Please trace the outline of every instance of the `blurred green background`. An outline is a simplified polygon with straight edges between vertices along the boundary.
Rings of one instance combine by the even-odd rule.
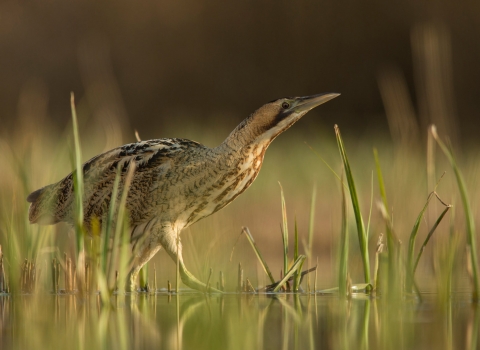
[[[143,138],[165,137],[172,126],[191,122],[212,127],[219,121],[229,130],[260,105],[277,97],[305,95],[329,91],[341,91],[342,97],[322,107],[321,118],[311,118],[295,128],[298,132],[320,123],[331,126],[336,122],[360,135],[373,129],[388,130],[378,81],[393,70],[400,74],[411,94],[412,105],[418,112],[416,119],[424,126],[432,121],[435,107],[430,107],[425,77],[439,66],[442,73],[438,78],[452,90],[434,94],[443,103],[448,103],[447,113],[451,114],[462,137],[475,138],[478,125],[480,62],[480,4],[475,1],[302,1],[180,1],[146,0],[141,2],[80,0],[67,2],[55,0],[21,2],[5,0],[0,3],[0,110],[1,132],[6,133],[20,115],[32,112],[37,118],[43,113],[59,125],[65,125],[70,119],[68,100],[70,91],[87,100],[88,111],[97,118],[111,118],[112,113],[127,125],[138,130]],[[441,54],[440,60],[424,67],[422,49],[435,51],[435,45]]]

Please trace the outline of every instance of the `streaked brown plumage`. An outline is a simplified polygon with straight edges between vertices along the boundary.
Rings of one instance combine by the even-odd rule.
[[[209,148],[193,141],[182,139],[158,139],[128,144],[95,157],[83,164],[84,184],[84,222],[88,229],[93,218],[104,221],[107,215],[117,168],[122,168],[121,184],[125,179],[130,163],[135,162],[135,171],[128,195],[126,205],[132,229],[131,239],[134,246],[138,243],[136,261],[131,273],[130,287],[133,288],[140,268],[153,257],[162,246],[175,262],[179,254],[181,276],[184,283],[194,289],[205,290],[205,285],[190,274],[183,264],[181,244],[177,253],[176,236],[186,227],[224,207],[250,186],[259,173],[267,147],[281,133],[286,130],[311,109],[337,96],[331,93],[305,97],[277,99],[261,107],[236,127],[221,145],[215,148]],[[30,194],[26,200],[31,203],[29,217],[30,223],[51,224],[61,222],[74,223],[74,205],[73,174],[58,182],[40,189]]]

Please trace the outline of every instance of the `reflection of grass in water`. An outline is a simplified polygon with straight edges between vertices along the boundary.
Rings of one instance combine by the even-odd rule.
[[[442,313],[429,300],[420,308],[413,303],[406,303],[398,309],[381,299],[357,298],[347,299],[325,296],[281,294],[276,296],[254,295],[203,295],[199,293],[185,293],[178,295],[158,295],[154,297],[144,294],[131,297],[114,297],[111,308],[100,307],[100,297],[91,295],[82,300],[73,295],[55,296],[18,296],[8,301],[6,297],[0,297],[2,335],[0,343],[3,349],[37,348],[39,344],[52,348],[94,349],[98,348],[129,349],[157,348],[164,349],[257,349],[266,348],[283,349],[354,348],[364,349],[433,348],[445,348],[446,340],[445,325],[451,324],[451,348],[466,347],[475,348],[480,316],[480,308],[454,307],[451,313]],[[453,304],[466,302],[460,296],[449,302]],[[415,320],[423,320],[420,328]]]

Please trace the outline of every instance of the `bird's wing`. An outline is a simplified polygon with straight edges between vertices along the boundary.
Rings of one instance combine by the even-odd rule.
[[[117,168],[120,167],[121,171],[126,172],[131,162],[135,161],[136,167],[138,171],[144,171],[161,165],[165,160],[173,158],[188,146],[205,147],[194,141],[178,139],[155,139],[153,140],[143,141],[127,144],[97,156],[91,159],[83,164],[83,173],[86,182],[89,177],[95,177],[112,169],[116,172]]]
[[[84,181],[84,194],[83,198],[85,218],[86,221],[93,216],[100,218],[107,212],[111,197],[117,169],[120,169],[120,186],[123,185],[129,165],[135,162],[135,173],[132,183],[140,183],[143,175],[154,173],[156,169],[167,166],[171,166],[178,158],[178,154],[192,147],[205,147],[194,141],[179,139],[153,139],[124,145],[94,157],[82,165]],[[73,209],[74,197],[74,171],[57,183],[43,188],[32,193],[27,199],[31,204],[29,216],[31,222],[51,224],[61,221],[69,221]]]
[[[113,186],[118,168],[121,174],[119,196],[123,187],[127,172],[131,164],[135,163],[135,172],[130,186],[127,206],[130,211],[131,219],[137,223],[150,219],[148,215],[144,215],[144,202],[148,193],[155,188],[160,187],[165,178],[170,175],[170,169],[175,169],[184,157],[180,156],[187,150],[203,146],[193,141],[178,139],[154,139],[125,145],[92,159],[83,165],[84,175],[84,210],[86,218],[93,216],[101,217],[105,213],[110,202]]]

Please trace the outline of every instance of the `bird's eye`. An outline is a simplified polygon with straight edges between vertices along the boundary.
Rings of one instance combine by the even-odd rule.
[[[284,109],[288,109],[290,106],[291,105],[287,102],[283,102],[282,104],[282,108]]]

